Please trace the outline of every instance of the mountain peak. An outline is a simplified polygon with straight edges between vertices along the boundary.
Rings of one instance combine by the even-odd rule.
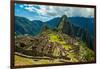
[[[57,25],[57,31],[58,29],[61,33],[62,31],[62,30],[66,21],[67,17],[66,15],[63,15],[60,20],[58,27]]]
[[[67,18],[67,15],[64,15],[60,18]]]

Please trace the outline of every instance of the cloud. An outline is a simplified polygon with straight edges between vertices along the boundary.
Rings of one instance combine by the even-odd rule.
[[[49,6],[49,10],[45,13],[47,13],[47,15],[54,16],[58,16],[67,15],[69,17],[73,17],[77,16],[82,17],[91,17],[89,16],[93,17],[94,15],[94,9],[92,8],[86,8],[72,7],[59,7],[55,6],[51,8]]]
[[[30,7],[26,7],[23,9],[29,10],[27,11],[33,12],[34,10]]]
[[[22,8],[25,6],[21,5],[19,6]]]
[[[70,11],[72,12],[72,16],[76,16],[85,17],[94,17],[94,9],[92,8],[75,8],[77,7],[74,8]]]
[[[21,5],[19,6],[23,8],[24,6],[24,10],[25,9],[31,12],[37,12],[41,17],[41,15],[44,16],[54,16],[52,17],[58,16],[67,15],[69,17],[73,17],[77,16],[82,17],[93,17],[94,15],[94,9],[92,8],[87,8],[73,7],[64,7],[58,6],[60,7],[56,6],[51,6],[39,5],[25,4],[23,6]]]
[[[19,5],[20,8],[24,9],[24,11],[29,11],[30,14],[31,12],[33,16],[34,13],[34,19],[36,17],[40,19],[44,19],[42,20],[48,19],[46,20],[51,19],[57,17],[61,17],[63,15],[67,15],[69,17],[88,17],[86,18],[90,17],[94,17],[94,8],[90,8],[76,7],[72,7],[62,6],[64,7],[60,6],[56,6],[44,5],[28,4],[16,4]],[[32,18],[31,16],[30,18]],[[38,15],[35,15],[36,14]]]

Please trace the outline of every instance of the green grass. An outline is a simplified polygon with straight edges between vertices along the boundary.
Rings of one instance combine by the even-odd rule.
[[[15,66],[17,66],[21,65],[19,66],[24,65],[32,65],[33,63],[32,59],[25,58],[20,56],[15,55]]]
[[[67,50],[71,49],[71,46],[67,44],[66,43],[60,36],[59,38],[59,35],[55,33],[51,33],[50,35],[49,33],[49,41],[52,42],[56,42],[60,43],[63,47],[64,48]]]
[[[50,33],[52,34],[49,34],[50,39],[48,40],[52,42],[57,42],[61,44],[61,46],[67,50],[71,49],[72,48],[71,45],[67,44],[66,43],[60,36],[59,38],[59,35],[55,33]],[[70,62],[78,62],[78,59],[75,58],[76,54],[68,52],[67,53],[68,55],[66,56],[71,58],[71,60],[68,61]],[[60,49],[56,50],[55,51],[55,55],[57,55],[57,51]]]
[[[19,56],[15,55],[15,66],[19,66],[28,65],[35,65],[46,64],[50,64],[61,63],[63,62],[58,61],[61,59],[52,59],[54,60],[48,59],[32,59],[26,58]],[[66,61],[66,60],[65,59],[65,61]]]

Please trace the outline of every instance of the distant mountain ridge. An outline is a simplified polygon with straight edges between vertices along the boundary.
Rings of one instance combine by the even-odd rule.
[[[17,35],[22,35],[26,34],[33,35],[37,35],[41,30],[43,26],[43,23],[40,21],[34,20],[36,21],[31,21],[23,17],[21,17],[15,16],[15,21],[14,25],[15,23],[15,28],[14,28]]]
[[[60,23],[61,21],[62,23],[62,18],[64,18],[64,26],[62,30],[63,32],[69,35],[74,37],[78,37],[82,39],[82,40],[86,42],[86,35],[87,35],[85,28],[86,30],[86,26],[88,23],[88,31],[87,32],[88,32],[90,36],[88,38],[89,43],[90,44],[92,43],[91,48],[93,47],[93,42],[94,38],[92,38],[94,32],[93,31],[93,18],[89,18],[77,17],[70,17],[62,16],[61,18],[59,17],[53,19],[46,22],[44,22],[37,20],[31,21],[23,17],[21,17],[15,16],[15,24],[14,22],[15,26],[15,31],[17,35],[21,35],[26,34],[33,35],[34,36],[40,33],[41,31],[42,33],[43,28],[46,26],[52,30],[56,29],[56,28]],[[91,46],[89,45],[89,47]]]

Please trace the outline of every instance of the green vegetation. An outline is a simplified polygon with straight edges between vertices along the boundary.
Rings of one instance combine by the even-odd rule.
[[[28,65],[33,64],[33,63],[32,59],[25,58],[20,56],[15,55],[15,66],[17,66],[21,65],[19,66],[24,65]]]
[[[33,65],[46,64],[53,64],[58,63],[63,63],[64,61],[63,59],[63,62],[60,61],[62,60],[58,59],[31,59],[23,57],[16,55],[15,56],[15,66],[19,66],[20,64],[20,66],[27,65]]]
[[[81,62],[87,62],[88,61],[89,62],[94,61],[95,57],[94,58],[95,54],[91,49],[87,48],[85,44],[81,43],[83,45],[81,46],[80,47],[79,53],[80,51],[79,56],[80,54],[80,58],[79,58]]]

